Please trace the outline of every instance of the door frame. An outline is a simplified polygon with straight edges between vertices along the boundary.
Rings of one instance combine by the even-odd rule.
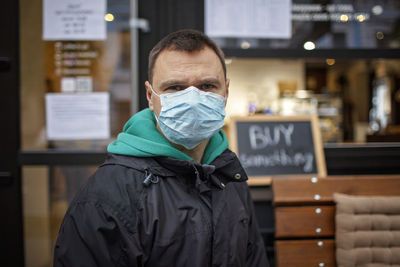
[[[2,2],[2,16],[0,16],[0,36],[4,37],[0,43],[0,86],[2,93],[2,97],[0,97],[1,130],[0,177],[0,201],[1,205],[0,236],[1,240],[0,251],[0,266],[24,266],[23,223],[22,208],[21,168],[18,162],[18,155],[20,148],[20,113],[19,62],[19,0],[7,0]]]

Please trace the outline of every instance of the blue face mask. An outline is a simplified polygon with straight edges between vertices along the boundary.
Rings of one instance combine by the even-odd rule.
[[[181,145],[187,149],[192,149],[202,142],[208,139],[218,132],[224,124],[225,110],[225,105],[226,99],[222,96],[214,93],[202,91],[193,86],[191,86],[183,90],[174,93],[158,94],[150,87],[153,93],[160,98],[161,106],[161,111],[158,118],[156,117],[159,127],[167,139],[176,144]]]

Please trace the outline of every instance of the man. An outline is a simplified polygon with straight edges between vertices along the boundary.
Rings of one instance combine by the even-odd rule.
[[[192,30],[183,30],[168,35],[154,47],[149,56],[149,79],[145,84],[149,108],[138,113],[129,120],[115,142],[111,143],[108,148],[110,155],[106,161],[89,180],[87,184],[77,195],[66,214],[56,243],[54,266],[77,266],[189,266],[193,267],[216,266],[268,266],[263,243],[259,233],[250,195],[246,182],[247,177],[235,154],[228,149],[228,141],[222,129],[229,84],[222,51],[206,36],[200,32]]]

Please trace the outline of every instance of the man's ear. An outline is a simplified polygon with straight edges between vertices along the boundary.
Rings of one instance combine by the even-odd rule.
[[[148,103],[149,109],[153,111],[154,111],[154,108],[153,103],[151,98],[152,96],[151,86],[149,82],[147,80],[145,83],[146,92],[146,96]]]

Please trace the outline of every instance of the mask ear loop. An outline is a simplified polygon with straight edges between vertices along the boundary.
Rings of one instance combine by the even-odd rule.
[[[151,84],[150,83],[150,88],[152,92],[153,93],[160,98],[160,95],[156,93],[153,89]]]
[[[160,95],[156,93],[153,89],[151,84],[150,83],[150,88],[152,92],[153,93],[160,98]],[[158,119],[155,113],[153,112],[155,118],[157,122],[158,125]]]
[[[158,125],[158,122],[159,124],[158,119],[155,113],[153,112],[155,118],[157,122]]]

